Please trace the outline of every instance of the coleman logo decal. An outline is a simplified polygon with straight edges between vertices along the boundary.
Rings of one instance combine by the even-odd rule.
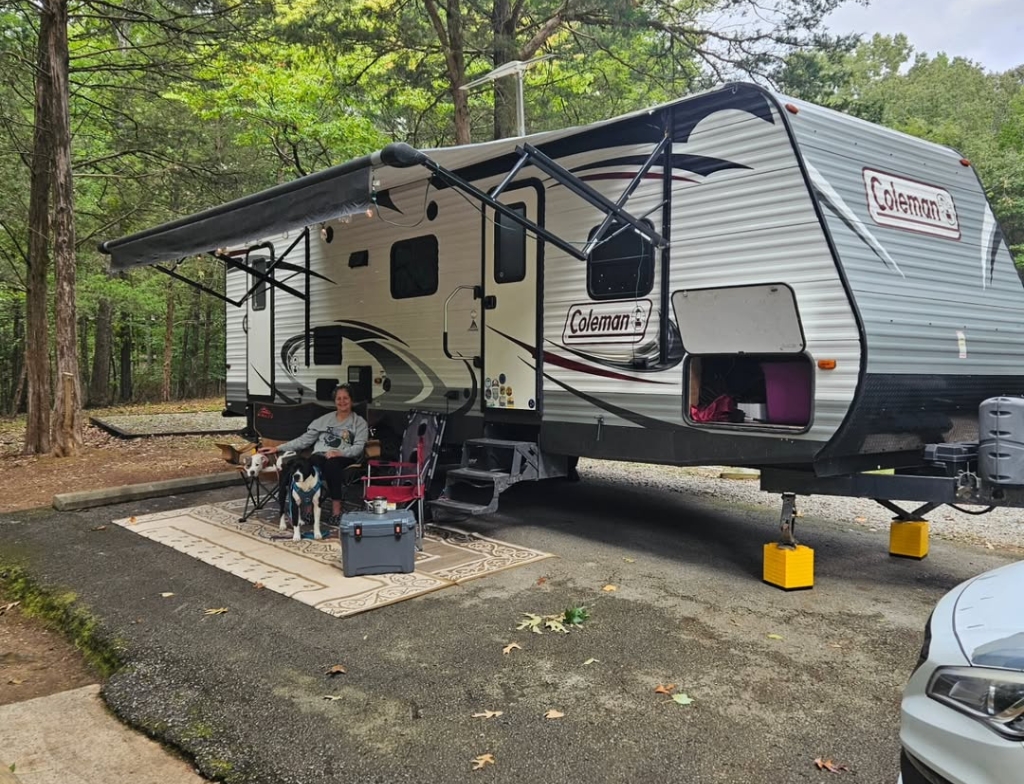
[[[583,344],[636,344],[644,341],[650,318],[652,304],[650,300],[631,300],[621,302],[574,304],[568,309],[562,337],[564,345]]]
[[[953,239],[960,239],[959,221],[951,194],[943,188],[867,168],[862,170],[870,214],[877,224]]]

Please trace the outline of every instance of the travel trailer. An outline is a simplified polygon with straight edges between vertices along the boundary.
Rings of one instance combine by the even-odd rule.
[[[170,275],[186,278],[187,257],[209,253],[225,262],[227,323],[227,410],[246,416],[251,432],[289,438],[328,405],[337,379],[353,381],[374,425],[398,429],[410,409],[446,413],[448,441],[486,452],[504,448],[519,453],[520,479],[565,475],[579,456],[661,464],[750,466],[823,481],[875,469],[921,467],[927,445],[978,440],[978,408],[987,398],[1024,393],[1024,288],[974,169],[958,152],[748,84],[734,84],[592,125],[467,146],[420,151],[398,143],[365,157],[101,246],[117,271],[155,262]],[[496,468],[472,458],[462,478],[478,488]],[[493,510],[500,488],[473,503],[444,499],[466,512]]]

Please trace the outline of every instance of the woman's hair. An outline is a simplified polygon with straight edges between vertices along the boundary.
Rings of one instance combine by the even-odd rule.
[[[354,399],[351,386],[347,383],[339,383],[334,389],[332,393],[332,399],[336,399],[337,395],[340,391],[345,391],[349,395],[350,399]]]

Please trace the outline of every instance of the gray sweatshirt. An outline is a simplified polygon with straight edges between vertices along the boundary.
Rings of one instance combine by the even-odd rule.
[[[353,411],[344,421],[338,421],[336,412],[332,411],[312,421],[303,435],[278,446],[279,453],[291,450],[299,451],[313,446],[313,453],[324,453],[336,451],[346,458],[359,459],[363,454],[368,435],[367,421]]]

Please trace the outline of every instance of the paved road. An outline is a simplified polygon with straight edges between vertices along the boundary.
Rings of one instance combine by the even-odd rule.
[[[918,652],[923,624],[935,600],[957,582],[1009,560],[995,552],[936,542],[924,563],[888,558],[883,535],[851,530],[842,522],[802,519],[803,538],[817,550],[817,588],[786,594],[760,583],[760,546],[774,536],[776,523],[760,509],[691,502],[679,494],[585,479],[582,483],[514,488],[503,501],[502,514],[473,524],[474,530],[555,553],[560,557],[340,621],[116,527],[89,530],[113,518],[229,498],[233,489],[73,513],[35,512],[0,517],[0,560],[25,562],[38,579],[73,590],[121,646],[127,666],[106,685],[105,698],[118,716],[193,755],[201,770],[233,782],[589,782],[655,782],[785,784],[822,779],[812,762],[821,755],[852,767],[857,781],[881,784],[895,780],[899,692]],[[521,612],[554,613],[575,602],[587,604],[593,615],[585,630],[568,635],[515,631]],[[675,683],[695,701],[685,707],[653,693],[659,683]],[[492,753],[496,764],[471,772],[473,758]],[[323,672],[338,662],[349,672],[331,680]],[[472,712],[502,710],[499,718],[473,719]],[[229,607],[226,615],[203,616],[208,607]],[[542,718],[550,707],[566,714],[556,721]],[[504,656],[501,649],[513,640],[523,647]]]

